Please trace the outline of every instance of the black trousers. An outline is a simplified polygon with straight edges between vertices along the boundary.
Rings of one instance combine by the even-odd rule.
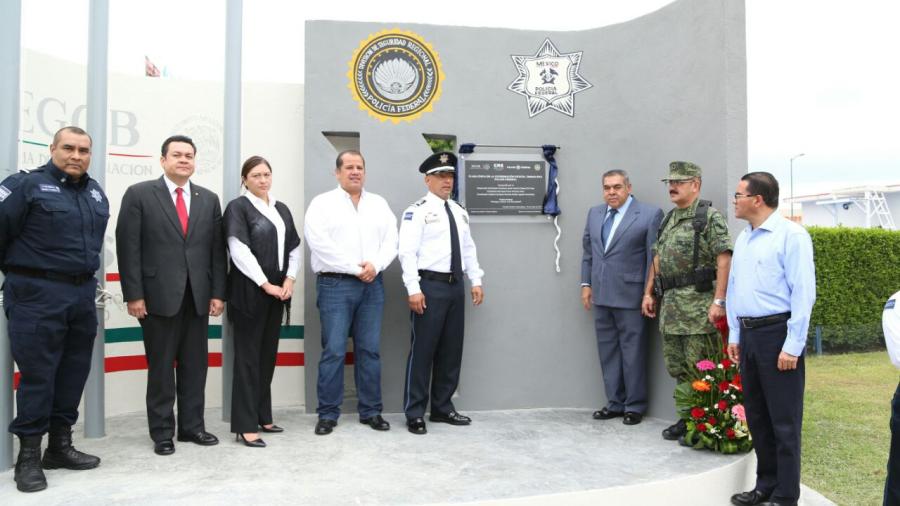
[[[185,291],[181,307],[176,315],[169,317],[149,314],[140,321],[143,331],[143,338],[148,367],[148,376],[146,398],[149,431],[152,439],[157,441],[174,438],[175,430],[175,418],[173,411],[177,396],[177,425],[179,434],[192,434],[205,429],[204,420],[205,388],[208,365],[208,314],[197,315],[190,286]]]
[[[741,329],[740,341],[741,351],[740,365],[744,392],[744,402],[748,425],[752,435],[757,461],[757,474],[756,489],[771,494],[771,501],[790,503],[798,501],[800,492],[800,463],[801,434],[805,380],[805,364],[804,355],[799,357],[796,370],[778,371],[777,361],[787,334],[786,322],[753,329]]]
[[[427,307],[421,316],[411,311],[411,349],[408,359],[404,392],[404,411],[408,419],[423,417],[428,403],[429,379],[430,383],[431,412],[445,414],[455,410],[450,398],[458,387],[463,347],[465,297],[464,282],[449,283],[424,279],[419,282]]]
[[[78,286],[63,282],[32,278],[10,272],[3,286],[4,299],[3,305],[7,318],[11,353],[19,369],[20,381],[16,395],[17,411],[8,431],[19,436],[37,436],[46,433],[51,426],[72,426],[78,418],[78,407],[91,365],[92,348],[97,329],[97,319],[94,298],[97,280],[91,279]]]
[[[254,305],[255,310],[252,316],[229,304],[229,315],[234,325],[234,367],[232,392],[231,431],[235,433],[245,433],[256,432],[259,426],[273,423],[272,408],[271,383],[275,368],[284,303],[261,291]]]
[[[889,458],[887,466],[887,476],[885,486],[883,502],[884,506],[900,506],[900,385],[899,383],[892,400],[892,413],[890,421],[891,439]]]

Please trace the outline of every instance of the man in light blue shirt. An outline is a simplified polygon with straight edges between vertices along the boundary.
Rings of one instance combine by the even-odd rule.
[[[804,350],[816,289],[812,241],[803,227],[786,219],[778,211],[778,182],[770,173],[753,171],[743,176],[734,195],[735,216],[750,222],[735,242],[729,278],[729,297],[727,311],[729,330],[728,354],[732,360],[740,365],[748,426],[753,436],[757,462],[757,479],[754,490],[733,495],[730,502],[740,506],[779,504],[796,505],[799,498],[800,448],[804,383]]]

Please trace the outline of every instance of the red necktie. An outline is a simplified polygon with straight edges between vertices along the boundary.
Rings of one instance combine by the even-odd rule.
[[[188,226],[188,214],[185,202],[183,196],[183,188],[176,188],[176,210],[179,220],[181,224],[184,236],[188,235],[187,234]]]

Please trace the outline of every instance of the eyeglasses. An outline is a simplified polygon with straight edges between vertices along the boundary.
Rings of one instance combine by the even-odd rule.
[[[750,194],[734,193],[733,198],[734,196],[734,200],[737,200],[741,198],[754,197],[760,194]]]

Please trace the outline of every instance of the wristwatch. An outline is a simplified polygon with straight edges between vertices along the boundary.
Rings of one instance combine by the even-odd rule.
[[[713,300],[713,304],[724,308],[726,305],[726,299],[719,299],[717,298]]]

